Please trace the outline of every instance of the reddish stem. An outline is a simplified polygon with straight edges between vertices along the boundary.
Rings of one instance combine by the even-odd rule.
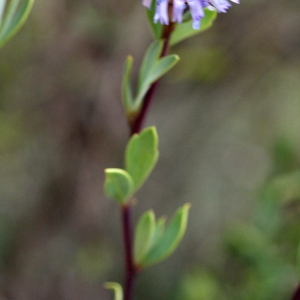
[[[294,295],[293,296],[292,300],[300,300],[300,286],[299,284],[296,290]]]
[[[122,213],[123,233],[124,241],[125,255],[126,275],[126,279],[124,289],[125,291],[124,300],[130,300],[132,296],[134,278],[136,273],[133,259],[132,242],[132,225],[131,223],[132,207],[130,203],[129,204],[122,206]]]
[[[133,252],[133,248],[132,244],[133,240],[132,219],[132,205],[130,202],[122,207],[122,215],[123,235],[124,241],[125,257],[126,277],[124,287],[124,300],[131,300],[133,293],[134,280],[138,271],[138,267],[134,265]],[[142,107],[140,112],[137,116],[130,124],[131,133],[130,136],[141,131],[142,127],[144,123],[151,104],[158,85],[158,80],[153,83],[145,96]],[[167,55],[171,34],[174,29],[174,24],[172,23],[168,26],[163,26],[162,38],[164,41],[163,48],[160,57],[163,57]]]

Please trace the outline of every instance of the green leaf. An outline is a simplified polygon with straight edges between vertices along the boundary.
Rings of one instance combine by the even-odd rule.
[[[166,73],[179,61],[179,57],[176,55],[169,55],[167,56],[162,58],[156,62],[150,70],[148,75],[145,81],[144,85],[149,85],[151,84],[161,77]]]
[[[190,204],[186,204],[177,210],[161,238],[155,243],[142,263],[143,267],[151,265],[163,260],[169,256],[175,251],[183,237],[186,230],[187,225],[188,215]]]
[[[146,254],[148,254],[151,249],[152,251],[153,245],[154,247],[157,243],[162,237],[165,231],[166,218],[164,217],[160,217],[155,223],[155,229],[151,242],[148,253]],[[144,264],[143,263],[143,261],[141,259],[140,265]],[[143,260],[147,257],[145,256],[144,256]]]
[[[133,99],[131,85],[130,77],[133,63],[133,60],[132,56],[128,56],[125,62],[124,67],[123,75],[122,88],[122,98],[124,107],[127,114],[128,114],[131,112],[133,104]]]
[[[105,173],[106,177],[104,185],[104,190],[107,197],[116,200],[121,203],[124,204],[127,202],[128,198],[132,195],[133,189],[133,182],[131,177],[125,170],[119,169],[112,168],[108,169],[105,169]]]
[[[143,130],[140,134],[136,134],[132,136],[128,144],[126,149],[125,160],[125,168],[132,178],[134,187],[133,192],[137,191],[147,178],[149,176],[157,161],[159,152],[158,151],[158,136],[155,127],[150,127]]]
[[[145,212],[140,218],[138,223],[136,227],[134,241],[134,260],[136,265],[140,265],[140,264],[148,252],[155,234],[155,217],[154,212],[150,210],[150,211]]]
[[[22,0],[21,5],[19,0],[11,0],[10,3],[4,13],[3,21],[0,24],[0,47],[4,45],[22,26],[25,22],[33,6],[34,0]],[[3,9],[2,5],[0,9]],[[1,10],[0,13],[1,16]]]
[[[174,67],[179,60],[179,56],[175,55],[169,55],[167,56],[162,58],[155,62],[151,69],[147,72],[147,77],[142,80],[141,84],[140,89],[136,98],[134,107],[137,111],[139,109],[142,103],[144,97],[151,85],[153,83],[160,78],[166,73],[173,67]]]
[[[143,102],[144,98],[150,87],[153,83],[161,77],[173,67],[179,61],[179,57],[176,55],[171,55],[161,58],[160,57],[163,45],[163,41],[159,40],[152,43],[147,50],[141,66],[140,71],[138,83],[137,95],[134,100],[130,81],[130,77],[133,61],[131,56],[128,57],[125,63],[124,70],[122,88],[122,97],[124,106],[129,120],[139,112]]]
[[[161,39],[162,33],[163,24],[162,26],[160,23],[161,22],[154,23],[154,18],[156,7],[156,1],[152,1],[151,9],[147,9],[147,15],[148,19],[153,35],[155,39]]]
[[[104,285],[104,286],[106,289],[110,289],[114,291],[114,300],[123,300],[123,293],[122,286],[119,284],[115,282],[106,282]]]
[[[9,4],[7,9],[5,12],[4,20],[3,21],[0,31],[0,36],[1,38],[1,34],[5,33],[8,29],[12,22],[15,14],[16,14],[20,1],[21,0],[11,0]]]
[[[190,37],[200,33],[208,29],[212,25],[214,20],[215,20],[217,15],[217,11],[215,10],[211,10],[206,8],[204,9],[205,13],[205,16],[201,20],[200,30],[196,30],[192,28],[192,20],[188,21],[189,22],[184,22],[181,24],[177,25],[171,37],[170,44],[172,46]]]
[[[156,243],[156,242],[160,240],[160,239],[163,235],[165,230],[166,218],[164,217],[160,217],[157,221],[155,225],[155,232],[152,240],[151,247],[152,248]]]
[[[0,3],[0,27],[1,25],[3,16],[6,4],[6,0],[1,0]]]
[[[183,15],[182,21],[183,23],[191,20],[192,18],[190,11],[191,10],[187,10]]]
[[[152,68],[152,67],[159,58],[162,50],[163,44],[163,40],[159,40],[152,43],[151,43],[147,50],[142,63],[139,75],[139,84],[138,86],[140,87],[147,77],[147,75]]]

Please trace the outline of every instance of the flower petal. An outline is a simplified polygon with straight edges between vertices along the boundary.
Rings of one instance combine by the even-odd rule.
[[[182,19],[184,10],[186,7],[184,0],[174,0],[173,3],[173,12],[172,21],[175,22],[182,23]]]
[[[198,29],[200,29],[200,19],[204,17],[204,10],[203,12],[202,2],[199,0],[187,0],[187,3],[190,9],[191,14],[193,21],[193,28],[197,30]]]
[[[142,4],[146,7],[150,9],[152,2],[152,0],[142,0]]]
[[[170,24],[169,23],[168,10],[168,0],[157,0],[156,3],[156,11],[154,17],[154,23],[157,23],[158,21],[159,20],[161,24],[166,25]]]
[[[219,12],[225,13],[227,9],[231,6],[230,2],[229,2],[226,0],[210,0],[210,4],[214,6],[217,10]]]

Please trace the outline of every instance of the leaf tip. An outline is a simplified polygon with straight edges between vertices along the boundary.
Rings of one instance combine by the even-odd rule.
[[[114,296],[114,300],[123,300],[123,291],[122,287],[119,283],[113,282],[107,282],[105,283],[104,284],[104,288],[107,289],[113,290],[115,295]]]
[[[191,203],[185,203],[183,206],[184,209],[190,209],[191,205],[192,207]]]
[[[127,55],[127,61],[131,61],[132,63],[133,59],[133,56],[131,55]]]

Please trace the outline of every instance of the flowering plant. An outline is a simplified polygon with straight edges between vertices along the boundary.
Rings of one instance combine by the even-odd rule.
[[[158,82],[163,76],[176,65],[179,60],[179,56],[175,54],[168,54],[170,48],[174,45],[209,28],[215,19],[218,13],[225,13],[231,6],[231,2],[239,4],[238,0],[168,0],[143,0],[142,3],[145,7],[154,38],[153,43],[148,47],[141,65],[135,91],[132,87],[131,83],[133,59],[130,55],[125,61],[122,88],[122,99],[130,131],[130,137],[125,151],[123,168],[109,168],[105,170],[105,177],[104,190],[107,197],[113,199],[120,207],[122,214],[126,278],[123,286],[113,282],[106,283],[106,287],[115,291],[115,300],[129,300],[133,298],[134,280],[141,271],[169,257],[178,247],[186,231],[190,204],[186,203],[177,209],[169,222],[163,217],[157,217],[153,211],[149,210],[142,214],[133,231],[132,220],[132,211],[136,202],[135,195],[143,187],[155,166],[159,158],[158,143],[158,134],[155,127],[143,128],[147,114],[154,98]],[[0,47],[4,45],[21,27],[25,22],[32,7],[33,0],[0,0]],[[298,287],[293,296],[293,300],[300,300],[300,287]],[[298,265],[300,270],[300,247]],[[242,235],[247,236],[247,232],[242,230]]]
[[[167,225],[165,218],[156,218],[152,209],[146,212],[140,217],[133,234],[131,217],[135,194],[143,185],[153,169],[158,159],[159,154],[158,147],[158,135],[154,126],[142,130],[144,122],[151,104],[159,81],[162,76],[175,66],[179,59],[178,55],[168,53],[170,47],[188,38],[209,28],[215,19],[218,12],[226,12],[231,5],[227,0],[159,0],[155,1],[149,0],[142,0],[143,5],[147,8],[148,19],[155,40],[149,47],[146,52],[140,68],[136,92],[133,91],[131,84],[131,71],[133,63],[133,59],[130,55],[125,62],[122,87],[122,99],[130,130],[130,138],[126,148],[125,157],[125,169],[111,168],[105,170],[106,179],[104,185],[104,190],[107,197],[116,201],[121,206],[124,242],[126,279],[124,285],[124,296],[122,286],[113,282],[106,283],[106,287],[115,290],[115,300],[130,300],[133,296],[134,279],[140,271],[169,257],[177,248],[183,237],[187,226],[189,207],[188,203],[177,210]],[[232,1],[238,4],[238,0]]]

